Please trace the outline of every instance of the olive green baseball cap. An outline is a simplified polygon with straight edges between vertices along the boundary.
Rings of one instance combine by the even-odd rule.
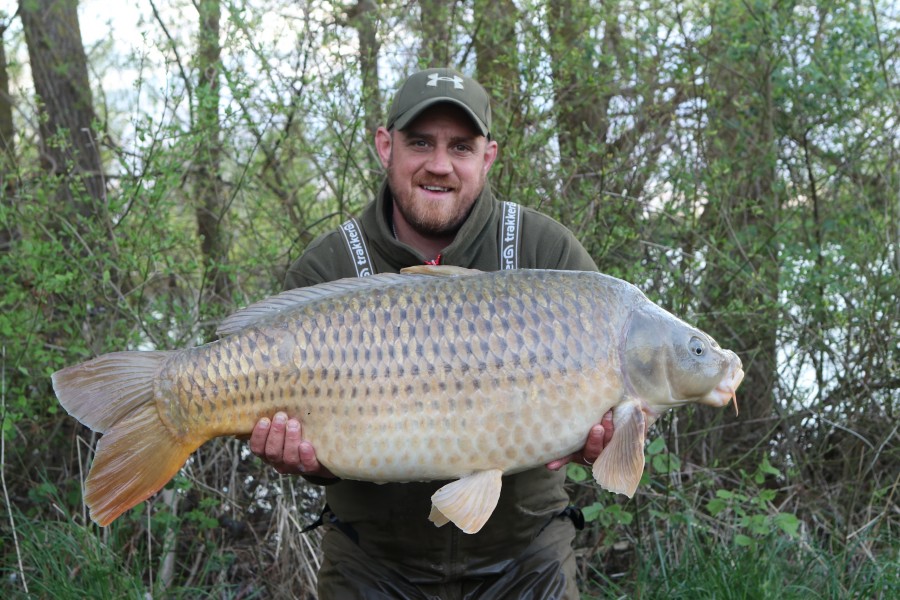
[[[433,68],[414,73],[405,81],[393,99],[388,116],[387,128],[402,130],[427,108],[440,103],[449,103],[457,105],[469,115],[479,131],[486,137],[490,137],[491,119],[490,99],[485,89],[475,80],[449,68]]]

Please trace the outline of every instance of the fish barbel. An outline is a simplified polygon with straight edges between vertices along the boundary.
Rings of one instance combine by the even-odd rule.
[[[643,448],[647,427],[668,408],[693,402],[722,407],[730,401],[743,377],[741,361],[733,352],[721,349],[712,338],[649,301],[635,286],[610,276],[588,272],[526,270],[485,273],[452,267],[414,267],[403,273],[345,280],[289,291],[247,307],[226,319],[219,329],[220,341],[178,351],[114,352],[56,372],[51,379],[61,405],[85,426],[102,433],[86,484],[85,501],[95,522],[104,526],[163,487],[201,444],[217,436],[249,434],[259,418],[281,411],[300,420],[320,462],[341,478],[380,482],[453,480],[433,494],[430,518],[438,527],[451,521],[469,534],[479,530],[495,508],[500,492],[501,476],[545,464],[582,448],[590,429],[612,408],[616,433],[593,466],[594,479],[607,490],[633,496],[644,467]]]

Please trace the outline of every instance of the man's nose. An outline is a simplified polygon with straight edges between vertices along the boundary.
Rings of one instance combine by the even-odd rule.
[[[449,152],[445,149],[437,148],[432,154],[426,166],[429,171],[436,174],[443,175],[451,173],[453,169],[451,158]]]

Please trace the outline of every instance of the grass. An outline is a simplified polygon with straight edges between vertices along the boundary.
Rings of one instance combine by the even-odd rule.
[[[860,599],[887,600],[900,597],[900,539],[891,509],[871,511],[880,517],[846,535],[825,510],[811,511],[813,500],[771,485],[779,476],[764,460],[759,470],[725,482],[696,473],[691,481],[671,486],[662,470],[672,468],[666,461],[655,461],[657,471],[631,501],[598,491],[581,467],[569,468],[575,496],[590,522],[575,544],[580,557],[583,599],[716,599],[727,600]],[[314,497],[307,497],[307,487],[294,478],[279,478],[265,484],[270,493],[264,509],[228,513],[235,519],[223,521],[221,496],[183,482],[178,509],[159,498],[102,529],[85,522],[77,490],[60,489],[44,481],[34,487],[28,513],[11,505],[19,543],[18,552],[11,540],[9,513],[0,518],[0,598],[95,598],[99,599],[200,598],[313,598],[321,531],[301,535],[300,529],[311,520]],[[169,556],[174,561],[170,583],[162,574]],[[884,494],[872,498],[884,509]]]
[[[49,598],[68,600],[74,598],[148,600],[152,598],[218,599],[309,598],[314,585],[321,531],[302,536],[299,531],[310,520],[307,515],[298,515],[297,506],[305,503],[304,490],[295,490],[298,482],[286,478],[283,493],[273,498],[271,511],[229,521],[213,516],[222,512],[216,494],[207,497],[193,489],[181,494],[178,511],[162,495],[130,511],[104,529],[86,521],[79,504],[69,512],[61,489],[45,482],[34,486],[41,501],[29,504],[40,509],[26,513],[12,504],[12,515],[17,534],[18,548],[13,544],[9,514],[3,514],[0,531],[0,599]]]
[[[837,554],[832,554],[783,535],[772,535],[749,547],[721,543],[704,533],[690,529],[685,532],[687,537],[679,542],[683,547],[683,552],[669,553],[661,539],[639,547],[633,569],[624,580],[615,580],[594,565],[589,569],[590,582],[583,588],[583,598],[600,599],[613,598],[672,599],[765,600],[845,599],[850,598],[887,600],[900,597],[900,540],[893,540],[893,549],[876,559],[861,559],[858,547],[849,547]]]
[[[631,567],[624,577],[613,577],[604,572],[602,551],[593,556],[586,572],[589,580],[583,587],[583,599],[630,598],[679,600],[714,599],[724,600],[889,599],[900,597],[900,540],[877,540],[881,552],[875,557],[868,552],[876,540],[859,539],[833,554],[804,540],[778,532],[755,539],[752,545],[722,542],[721,533],[692,521],[663,530],[636,545]],[[261,571],[256,580],[211,582],[207,577],[203,585],[175,585],[161,595],[147,583],[153,572],[144,548],[135,547],[136,540],[125,536],[128,525],[101,531],[93,526],[84,526],[71,519],[55,521],[29,520],[18,514],[17,524],[29,594],[25,595],[21,576],[15,560],[5,560],[0,596],[4,598],[89,598],[104,599],[165,597],[170,598],[240,598],[270,597],[274,589]],[[227,568],[227,551],[208,555],[208,571]],[[4,556],[10,558],[10,546],[4,543]]]
[[[142,598],[144,589],[140,567],[122,560],[121,555],[98,537],[95,532],[68,522],[30,522],[19,518],[18,522],[23,566],[22,572],[4,567],[3,598],[26,597],[25,590],[27,585],[28,597],[45,598],[90,598],[101,599]]]
[[[756,600],[855,599],[890,600],[900,597],[900,538],[873,529],[849,540],[838,540],[831,536],[810,534],[809,527],[781,527],[783,513],[762,515],[763,506],[750,500],[753,509],[709,516],[709,503],[687,502],[682,494],[666,497],[668,511],[660,511],[664,498],[648,495],[627,524],[595,524],[595,533],[601,541],[584,571],[583,598],[599,599],[628,598],[677,600],[681,599]],[[628,513],[628,503],[621,513]]]

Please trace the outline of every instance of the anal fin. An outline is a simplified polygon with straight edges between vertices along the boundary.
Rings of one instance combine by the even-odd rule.
[[[451,521],[463,531],[470,534],[478,532],[484,525],[493,512],[499,500],[502,484],[502,472],[499,468],[477,472],[441,487],[431,497],[433,505],[429,519],[439,527]]]
[[[436,527],[441,527],[445,525],[451,521],[436,507],[437,506],[432,505],[430,513],[428,519],[435,524]]]

